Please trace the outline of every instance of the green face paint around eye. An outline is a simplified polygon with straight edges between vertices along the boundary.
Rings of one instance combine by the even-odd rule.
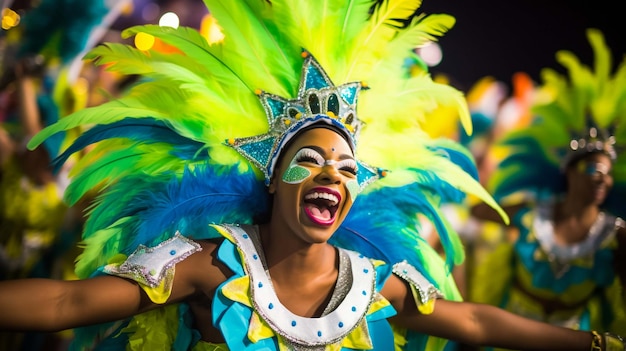
[[[609,174],[610,170],[609,169],[606,165],[601,163],[596,163],[598,164],[587,164],[585,168],[584,169],[584,173],[591,176],[598,175],[604,175]]]
[[[350,195],[352,202],[354,202],[359,192],[359,185],[357,180],[351,180],[346,183],[346,186]]]
[[[295,184],[300,183],[310,176],[311,172],[307,169],[297,165],[289,167],[283,174],[282,179],[285,183],[291,184]]]

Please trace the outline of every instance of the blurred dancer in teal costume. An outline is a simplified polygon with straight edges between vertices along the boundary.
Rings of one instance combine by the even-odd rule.
[[[534,119],[530,126],[510,133],[499,144],[511,153],[500,163],[490,182],[496,198],[511,217],[511,226],[516,227],[520,233],[514,245],[505,244],[484,261],[482,284],[475,285],[476,291],[473,295],[479,301],[501,306],[512,312],[538,320],[575,329],[626,332],[625,290],[626,274],[626,231],[624,223],[626,191],[626,158],[623,152],[626,138],[626,66],[623,62],[614,73],[609,49],[605,44],[602,33],[594,29],[588,29],[588,39],[595,53],[595,65],[589,67],[580,62],[573,53],[566,51],[557,52],[557,59],[567,70],[568,75],[562,75],[551,69],[546,69],[532,108]],[[500,220],[491,210],[478,205],[473,212],[479,217]]]

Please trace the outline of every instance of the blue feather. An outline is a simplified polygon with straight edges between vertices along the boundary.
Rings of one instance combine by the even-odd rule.
[[[436,208],[426,197],[427,192],[416,184],[412,184],[398,188],[387,187],[358,196],[350,212],[341,226],[330,240],[335,245],[360,252],[367,256],[393,264],[405,260],[419,269],[432,283],[436,282],[424,268],[425,258],[419,253],[422,249],[427,250],[431,248],[419,231],[419,225],[417,213],[422,213],[431,219],[442,239],[446,252],[448,266],[452,268],[452,261],[455,254],[448,243],[448,235],[456,233],[448,233],[442,221],[436,213]]]
[[[105,197],[100,197],[98,205],[90,215],[86,226],[85,237],[89,236],[97,230],[111,226],[119,220],[125,218],[132,218],[125,224],[121,225],[123,237],[112,240],[121,240],[120,251],[128,254],[134,250],[138,244],[153,245],[179,231],[184,235],[196,239],[208,238],[214,235],[207,225],[213,223],[254,223],[257,218],[266,216],[269,211],[270,198],[263,181],[252,172],[240,174],[236,167],[197,166],[194,170],[185,170],[181,178],[173,174],[155,177],[146,184],[146,178],[139,175],[126,177],[110,187]],[[139,188],[136,184],[143,184]]]
[[[193,157],[198,150],[202,148],[205,144],[183,137],[168,127],[164,122],[151,118],[128,118],[106,125],[97,125],[87,131],[77,138],[73,144],[69,147],[60,155],[53,160],[53,165],[57,171],[67,159],[74,153],[79,151],[91,144],[104,140],[114,138],[126,138],[144,143],[158,143],[162,142],[178,146],[175,155],[183,159],[189,159]]]

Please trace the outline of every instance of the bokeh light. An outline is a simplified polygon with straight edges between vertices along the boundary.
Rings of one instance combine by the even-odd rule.
[[[8,8],[4,8],[2,11],[2,29],[7,30],[12,28],[18,25],[20,21],[20,17],[19,14],[12,10]]]
[[[146,51],[150,49],[154,46],[155,42],[155,37],[151,35],[146,33],[140,32],[135,36],[135,40],[134,41],[135,45],[139,50]]]
[[[200,31],[210,44],[216,43],[221,41],[224,39],[224,35],[221,30],[216,20],[211,14],[206,14],[201,22]]]
[[[433,67],[438,65],[442,60],[442,56],[443,56],[441,48],[437,42],[431,42],[419,48],[418,51],[419,55],[422,59],[429,67]]]
[[[178,16],[173,12],[167,12],[160,17],[159,22],[159,26],[166,27],[178,28],[180,21]]]

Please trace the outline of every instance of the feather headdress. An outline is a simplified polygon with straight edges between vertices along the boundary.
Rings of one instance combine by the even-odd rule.
[[[626,156],[619,153],[626,141],[626,59],[612,72],[612,56],[601,32],[595,29],[587,29],[587,37],[594,52],[595,60],[593,68],[582,64],[574,54],[568,51],[557,51],[556,58],[567,70],[567,75],[562,75],[549,68],[542,70],[543,82],[535,94],[537,98],[532,107],[533,122],[523,130],[515,130],[500,141],[501,145],[512,153],[500,165],[491,180],[489,187],[493,189],[496,199],[501,200],[520,192],[540,199],[561,194],[566,190],[562,172],[566,166],[583,155],[595,152],[603,152],[610,156],[614,163],[613,168],[614,186],[605,203],[614,214],[624,216],[623,198],[626,194]]]
[[[57,159],[58,163],[89,144],[97,143],[91,153],[76,165],[66,199],[73,204],[93,188],[101,191],[90,211],[84,234],[85,249],[76,266],[79,277],[90,276],[119,253],[129,255],[138,244],[154,245],[178,231],[196,239],[210,236],[206,223],[254,223],[269,212],[269,200],[264,181],[269,175],[274,149],[245,148],[258,136],[271,134],[280,125],[279,137],[290,128],[277,122],[277,115],[297,124],[297,111],[310,118],[340,119],[349,134],[359,130],[355,153],[360,162],[373,166],[361,191],[351,211],[331,241],[335,244],[390,263],[406,259],[417,267],[428,266],[437,256],[420,235],[418,213],[433,221],[446,249],[447,266],[430,277],[438,287],[449,283],[448,270],[464,258],[460,240],[439,210],[439,204],[463,197],[468,192],[499,208],[476,180],[473,160],[466,149],[451,140],[432,139],[419,127],[428,122],[429,112],[439,105],[455,106],[467,131],[472,131],[464,95],[450,86],[433,82],[427,72],[408,77],[402,61],[413,49],[443,34],[454,25],[454,18],[444,14],[416,15],[421,1],[326,0],[322,1],[276,0],[270,2],[255,0],[204,0],[223,32],[223,42],[210,43],[193,28],[165,28],[154,25],[137,26],[122,32],[126,38],[144,32],[179,50],[166,54],[155,50],[143,51],[122,44],[108,44],[95,48],[86,57],[122,74],[136,74],[147,78],[120,98],[75,113],[43,131],[31,141],[31,148],[55,133],[82,125],[94,125]],[[344,106],[337,115],[329,108],[315,112],[303,109],[303,81],[309,66],[323,71],[324,84],[307,86],[316,92],[368,85],[366,90],[360,90],[358,101],[342,94]],[[360,122],[345,119],[353,109]],[[303,50],[316,59],[313,64],[301,55]],[[292,116],[284,106],[298,107]],[[274,148],[274,141],[262,145]]]

